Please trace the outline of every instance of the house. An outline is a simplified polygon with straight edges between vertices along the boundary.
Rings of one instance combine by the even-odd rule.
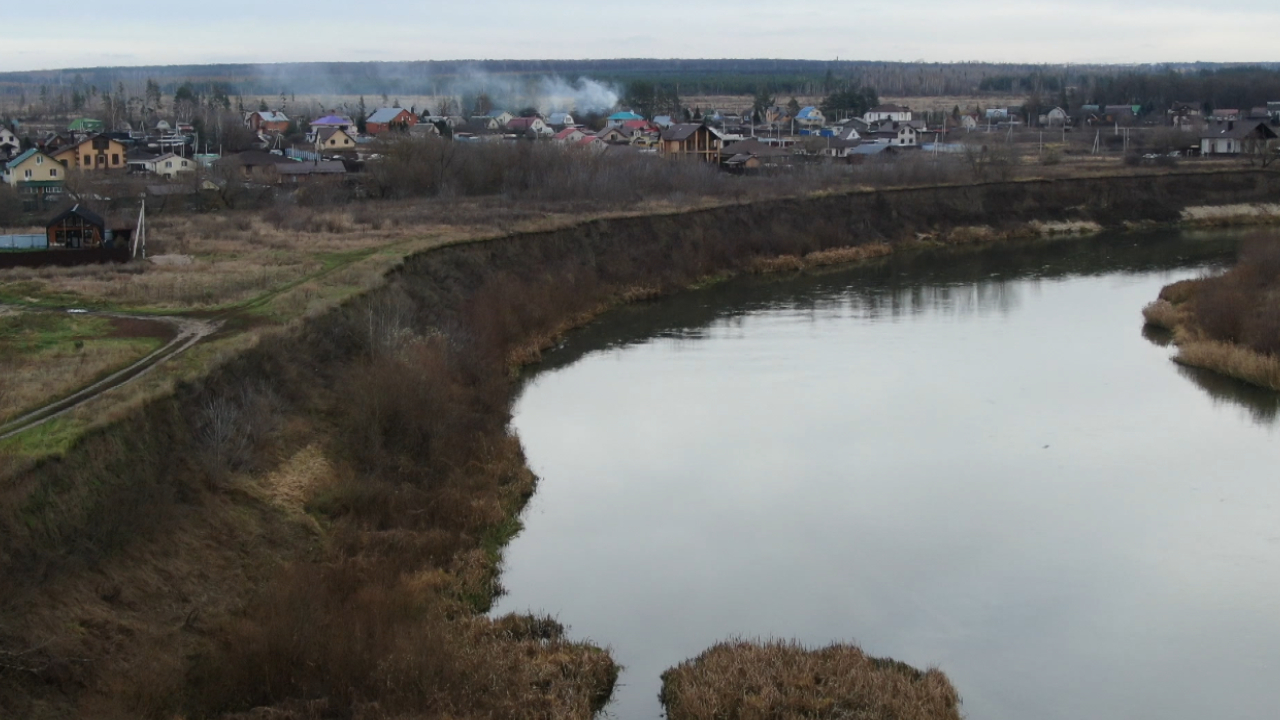
[[[729,158],[723,161],[726,169],[738,171],[755,170],[764,167],[772,167],[791,164],[794,159],[794,154],[792,150],[766,143],[757,138],[750,138],[726,145],[722,148],[722,156]]]
[[[818,108],[811,106],[802,108],[797,114],[796,119],[797,123],[803,127],[822,127],[827,122],[824,115]]]
[[[865,143],[849,149],[848,150],[845,157],[852,164],[859,164],[873,158],[884,158],[891,157],[896,151],[894,146],[884,143]]]
[[[672,126],[661,133],[660,149],[662,154],[668,157],[684,159],[695,159],[700,161],[719,164],[723,142],[722,135],[707,125],[691,123],[680,123]]]
[[[54,158],[69,168],[77,168],[83,171],[126,169],[125,157],[127,149],[120,141],[103,135],[95,135],[84,139],[77,143],[65,146],[52,154]]]
[[[342,129],[334,127],[328,127],[317,130],[315,141],[316,152],[350,152],[356,150],[356,143],[354,137],[348,132]]]
[[[586,135],[571,146],[599,152],[604,150],[609,146],[597,136],[593,135]]]
[[[505,128],[507,124],[515,117],[512,113],[500,110],[492,110],[487,113],[473,116],[469,119],[472,124],[477,124],[489,130],[500,130]]]
[[[541,118],[535,116],[533,117],[524,117],[514,118],[506,123],[506,131],[519,134],[533,133],[537,135],[548,135],[553,134],[551,130]]]
[[[1106,105],[1103,109],[1101,115],[1101,120],[1106,123],[1116,124],[1114,123],[1124,124],[1133,122],[1141,111],[1141,105]]]
[[[977,129],[978,125],[977,119],[974,115],[966,114],[961,116],[960,121],[960,126],[967,131],[971,131]]]
[[[1268,102],[1266,106],[1269,114],[1273,120],[1280,121],[1280,102]]]
[[[251,150],[223,157],[214,162],[212,166],[244,181],[266,184],[277,184],[280,177],[279,170],[280,166],[295,164],[295,161],[282,155],[256,150]]]
[[[309,123],[311,132],[318,132],[323,129],[338,129],[348,133],[352,133],[356,132],[356,124],[349,117],[334,114],[330,114],[314,120]]]
[[[558,128],[562,129],[577,124],[571,114],[564,112],[556,112],[550,114],[545,122],[553,128]]]
[[[9,159],[19,154],[21,144],[18,138],[9,128],[0,126],[0,159]]]
[[[668,128],[676,122],[671,115],[659,115],[654,117],[653,123],[660,130]]]
[[[1277,133],[1264,121],[1252,120],[1246,121],[1227,120],[1211,122],[1200,135],[1201,155],[1236,155],[1255,152],[1264,147],[1268,140],[1277,139]]]
[[[920,131],[914,124],[906,122],[885,122],[872,131],[865,135],[882,143],[898,147],[917,147],[919,143]]]
[[[627,121],[644,120],[643,117],[630,111],[622,111],[609,116],[606,123],[606,127],[612,127],[621,125]]]
[[[30,197],[36,207],[43,207],[51,198],[45,196],[62,197],[66,176],[66,169],[55,159],[36,148],[31,148],[12,159],[4,166],[3,182],[11,186],[19,193]]]
[[[428,122],[422,122],[409,128],[409,135],[415,138],[440,137],[441,133],[440,129],[436,124]]]
[[[595,137],[603,143],[614,144],[628,144],[631,138],[630,134],[626,132],[618,126],[609,126],[595,134]]]
[[[403,108],[393,107],[395,108],[382,108],[377,110],[366,119],[366,132],[371,135],[378,135],[392,129],[407,129],[417,124],[419,120],[415,114]]]
[[[867,111],[864,115],[864,119],[869,123],[883,121],[887,120],[897,122],[904,122],[912,120],[912,111],[907,107],[894,104],[882,104]]]
[[[173,153],[166,153],[148,161],[144,161],[146,172],[172,179],[180,173],[191,172],[197,169],[197,162],[191,159],[184,158]]]
[[[80,134],[96,134],[105,131],[105,125],[103,121],[92,118],[77,118],[70,123],[67,128],[69,132]]]
[[[283,134],[288,131],[290,120],[284,113],[275,111],[256,111],[247,115],[245,121],[246,127],[258,134]]]
[[[344,163],[339,160],[296,162],[275,165],[279,184],[289,184],[293,185],[325,179],[340,179],[346,175],[346,169]]]
[[[51,220],[46,227],[48,246],[54,248],[85,249],[101,247],[107,234],[105,221],[101,216],[77,203],[60,213]]]
[[[1210,120],[1223,121],[1231,121],[1241,119],[1241,114],[1238,109],[1224,108],[1216,109],[1208,116]]]
[[[580,128],[574,127],[568,127],[555,134],[552,139],[557,142],[565,144],[574,144],[588,136]]]

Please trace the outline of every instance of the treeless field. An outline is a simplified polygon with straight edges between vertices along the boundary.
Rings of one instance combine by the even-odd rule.
[[[0,316],[0,421],[6,420],[52,399],[68,394],[113,371],[137,360],[159,347],[170,334],[169,327],[160,323],[83,315],[71,315],[49,312],[4,311]]]

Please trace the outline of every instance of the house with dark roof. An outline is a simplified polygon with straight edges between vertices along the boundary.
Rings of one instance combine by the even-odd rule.
[[[356,124],[349,117],[334,114],[330,114],[311,121],[309,125],[312,132],[317,132],[322,129],[333,128],[340,129],[350,133],[356,132]]]
[[[77,168],[82,171],[121,170],[126,168],[125,156],[128,149],[118,140],[102,135],[95,135],[70,145],[65,146],[53,153],[54,158],[69,168]]]
[[[577,142],[588,135],[579,128],[575,127],[568,127],[555,134],[552,139],[557,142],[565,144],[572,144]]]
[[[53,248],[86,249],[101,247],[106,236],[106,222],[101,216],[80,204],[76,204],[55,216],[46,226],[48,247]]]
[[[523,135],[531,133],[536,136],[549,135],[553,132],[540,117],[535,116],[533,117],[522,117],[514,118],[507,122],[506,129],[509,132]]]
[[[321,128],[316,133],[315,147],[317,152],[353,152],[356,148],[356,142],[354,136],[349,132],[340,128],[333,127]]]
[[[912,112],[908,107],[894,104],[883,104],[872,108],[864,114],[864,120],[870,123],[888,120],[896,122],[906,122],[912,120]]]
[[[371,135],[376,135],[387,132],[389,130],[397,128],[406,130],[419,122],[418,116],[408,110],[397,107],[383,108],[377,110],[366,119],[366,132]]]
[[[1268,142],[1277,138],[1277,133],[1267,122],[1258,120],[1227,120],[1210,122],[1200,134],[1201,155],[1236,155],[1248,153],[1257,153],[1265,150]]]
[[[215,168],[223,170],[244,181],[268,184],[275,184],[279,182],[279,167],[297,162],[284,156],[259,150],[250,150],[223,157],[212,164]]]
[[[281,184],[295,185],[325,179],[342,179],[346,174],[346,168],[343,162],[339,160],[299,162],[276,165],[276,171]]]
[[[659,146],[661,154],[671,158],[697,160],[710,163],[719,164],[723,145],[723,136],[712,128],[704,124],[690,123],[681,123],[673,125],[661,133]]]
[[[21,144],[17,136],[8,127],[0,126],[0,160],[6,160],[19,154],[21,148]]]
[[[571,114],[566,112],[553,112],[548,117],[546,121],[549,126],[562,129],[576,124],[575,120]]]

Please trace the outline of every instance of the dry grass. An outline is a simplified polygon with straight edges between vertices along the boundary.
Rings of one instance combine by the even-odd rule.
[[[1280,359],[1273,355],[1265,354],[1235,344],[1210,340],[1192,340],[1179,342],[1175,361],[1191,366],[1208,369],[1262,387],[1280,391]]]
[[[1145,323],[1173,332],[1181,322],[1181,313],[1170,301],[1159,299],[1147,305],[1142,311]]]
[[[921,671],[899,662],[870,657],[854,645],[836,644],[812,651],[792,641],[734,641],[718,644],[696,657],[664,672],[661,699],[671,720],[752,720],[806,718],[858,718],[862,720],[960,720],[960,697],[945,675],[938,668]]]
[[[886,243],[868,243],[863,245],[834,248],[812,252],[802,256],[792,255],[783,255],[771,257],[760,257],[753,261],[749,271],[756,273],[768,273],[791,272],[812,268],[859,262],[887,255],[893,253],[893,247]]]
[[[8,312],[0,315],[0,421],[72,392],[109,373],[141,358],[161,345],[168,331],[164,328],[153,328],[145,336],[130,336],[129,330],[107,318],[39,313]]]

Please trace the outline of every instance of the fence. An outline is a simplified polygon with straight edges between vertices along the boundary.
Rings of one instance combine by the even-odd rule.
[[[47,236],[44,234],[21,234],[19,235],[0,235],[0,250],[22,250],[47,249]]]

